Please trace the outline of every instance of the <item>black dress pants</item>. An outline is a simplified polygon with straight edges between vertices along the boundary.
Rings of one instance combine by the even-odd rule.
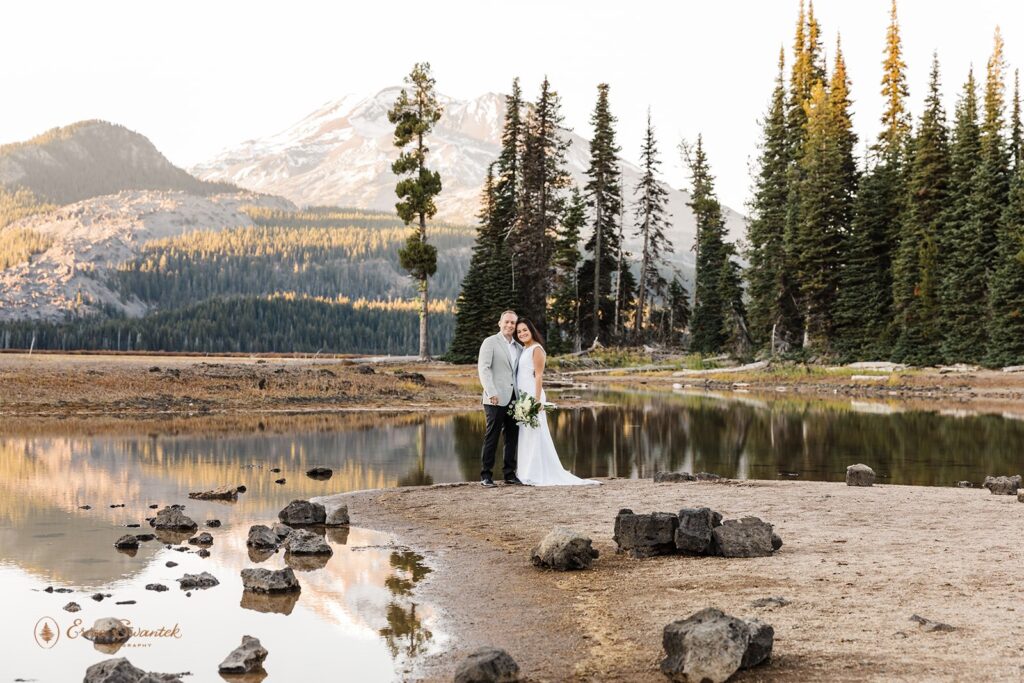
[[[504,478],[509,479],[516,476],[517,462],[517,445],[519,428],[515,420],[508,412],[509,408],[515,401],[514,395],[507,406],[485,404],[486,426],[482,454],[482,462],[481,479],[492,478],[492,473],[495,462],[498,439],[500,434],[504,431],[504,446],[503,469]]]

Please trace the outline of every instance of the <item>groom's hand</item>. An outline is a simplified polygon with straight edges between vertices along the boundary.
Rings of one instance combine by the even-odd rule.
[[[498,398],[497,396],[493,396],[489,398],[491,404],[493,405],[497,405],[498,403]]]

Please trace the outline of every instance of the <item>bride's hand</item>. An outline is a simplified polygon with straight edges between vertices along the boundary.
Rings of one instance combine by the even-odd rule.
[[[539,395],[535,397],[537,403],[540,404],[540,412],[542,412],[545,410],[544,403],[541,399]]]

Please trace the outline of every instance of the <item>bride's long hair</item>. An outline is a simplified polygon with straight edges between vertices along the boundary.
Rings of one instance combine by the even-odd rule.
[[[519,317],[516,322],[516,329],[517,331],[520,324],[525,324],[529,331],[533,340],[544,349],[544,339],[535,326],[527,317]],[[515,336],[518,342],[518,332]]]

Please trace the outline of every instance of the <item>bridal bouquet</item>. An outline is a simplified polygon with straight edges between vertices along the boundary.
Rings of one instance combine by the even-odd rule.
[[[509,407],[509,414],[513,416],[518,425],[534,428],[538,428],[539,424],[539,415],[542,409],[554,409],[555,405],[551,403],[542,403],[538,401],[531,395],[527,393],[523,393],[514,404]]]

